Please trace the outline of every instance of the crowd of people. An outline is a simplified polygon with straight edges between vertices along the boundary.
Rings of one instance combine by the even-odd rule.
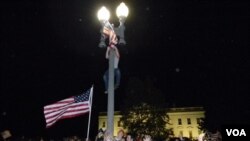
[[[133,137],[130,133],[126,133],[122,130],[119,131],[116,137],[112,137],[114,136],[108,131],[103,131],[101,128],[98,132],[97,137],[96,135],[95,141],[153,141],[153,138],[149,135],[139,135],[135,137]],[[178,137],[174,137],[168,138],[164,141],[209,141],[207,140],[214,141],[221,141],[222,139],[221,133],[218,130],[217,132],[213,134],[210,132],[205,132],[203,137],[203,134],[201,134],[196,140],[194,139],[190,139],[181,135]]]
[[[153,141],[153,138],[149,135],[143,135],[133,136],[133,135],[129,133],[125,133],[124,130],[119,130],[117,134],[117,136],[113,136],[113,134],[109,131],[107,130],[105,131],[101,129],[99,129],[97,134],[94,139],[94,141]],[[34,137],[33,138],[27,137],[21,136],[23,137],[12,137],[11,132],[8,130],[4,130],[6,131],[1,132],[0,141],[92,141],[92,139],[87,139],[83,137],[76,136],[72,136],[61,138],[57,138],[51,139],[53,138]],[[222,139],[222,137],[219,131],[215,132],[217,133],[206,132],[200,135],[196,141],[198,140],[199,141],[209,140],[214,141],[221,141]],[[191,141],[191,139],[184,137],[180,136],[178,137],[174,137],[166,139],[165,141]]]
[[[136,137],[133,137],[130,133],[126,133],[122,130],[119,130],[117,136],[113,137],[112,133],[108,131],[103,131],[101,128],[98,132],[97,137],[96,135],[95,141],[152,141],[152,139],[150,135],[144,135],[139,137],[139,136],[135,138]]]
[[[86,141],[86,138],[80,137],[75,135],[75,136],[64,137],[52,138],[47,138],[36,136],[38,137],[28,137],[22,136],[20,137],[12,136],[5,138],[2,137],[1,136],[0,141]]]

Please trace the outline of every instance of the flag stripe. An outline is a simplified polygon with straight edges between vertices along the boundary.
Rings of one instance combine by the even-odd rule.
[[[62,119],[66,119],[71,118],[82,115],[88,112],[88,111],[84,112],[78,114],[65,116],[61,117],[56,121],[49,123],[48,122],[46,127],[48,128],[52,126],[53,124]]]
[[[103,28],[103,33],[108,36],[109,36],[109,42],[110,46],[112,44],[115,44],[113,45],[117,44],[117,37],[114,30],[109,28],[105,26]]]
[[[89,106],[83,103],[79,103],[79,104],[71,106],[71,107],[65,109],[67,110],[63,109],[62,109],[58,111],[51,113],[45,115],[46,118],[49,119],[65,111],[65,112],[68,111],[81,110],[82,109],[89,108],[86,106]]]
[[[66,115],[70,114],[73,115],[75,114],[75,111],[80,111],[86,109],[87,109],[89,108],[84,105],[86,104],[82,105],[82,103],[78,103],[75,107],[70,108],[66,108],[56,112],[50,113],[52,114],[45,115],[46,121],[48,123],[52,121],[55,121],[59,118],[65,114]]]
[[[77,116],[81,114],[87,113],[89,110],[90,109],[85,109],[84,111],[83,109],[80,111],[68,112],[62,113],[57,116],[52,119],[54,120],[45,121],[47,122],[47,126],[50,124],[54,124],[56,122],[60,119],[63,119]]]
[[[47,109],[54,108],[69,104],[69,103],[73,103],[74,102],[74,98],[72,97],[70,98],[68,98],[64,100],[56,102],[56,103],[45,106],[44,109]]]
[[[81,104],[87,104],[87,102],[83,102],[85,103],[75,103],[66,105],[62,107],[55,108],[47,110],[44,111],[45,116],[46,115],[49,115],[51,113],[55,113],[53,112],[59,111],[64,109],[69,108],[80,105]]]

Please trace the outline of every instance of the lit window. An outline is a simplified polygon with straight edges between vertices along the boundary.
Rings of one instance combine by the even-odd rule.
[[[182,125],[182,121],[179,117],[178,121],[178,125]]]
[[[118,123],[118,127],[121,127],[121,121],[119,119]]]
[[[189,138],[193,138],[192,131],[189,131]]]
[[[102,124],[102,127],[106,127],[106,123],[104,121]]]
[[[190,125],[191,123],[191,119],[189,118],[187,118],[187,124]]]

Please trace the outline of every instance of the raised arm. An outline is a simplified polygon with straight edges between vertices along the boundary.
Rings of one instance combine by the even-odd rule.
[[[109,59],[109,55],[110,47],[107,47],[106,53],[105,56],[106,59]]]

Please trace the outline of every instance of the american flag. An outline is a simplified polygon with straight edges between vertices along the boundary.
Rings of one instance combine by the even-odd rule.
[[[103,33],[107,36],[109,36],[109,44],[112,45],[116,45],[117,44],[117,40],[118,40],[116,35],[115,32],[112,27],[108,27],[104,26],[103,29]]]
[[[52,104],[44,106],[44,112],[46,123],[46,127],[48,128],[55,124],[58,120],[62,119],[75,117],[89,112],[91,109],[91,99],[93,91],[93,87],[91,88],[82,94],[80,95],[67,98]]]

